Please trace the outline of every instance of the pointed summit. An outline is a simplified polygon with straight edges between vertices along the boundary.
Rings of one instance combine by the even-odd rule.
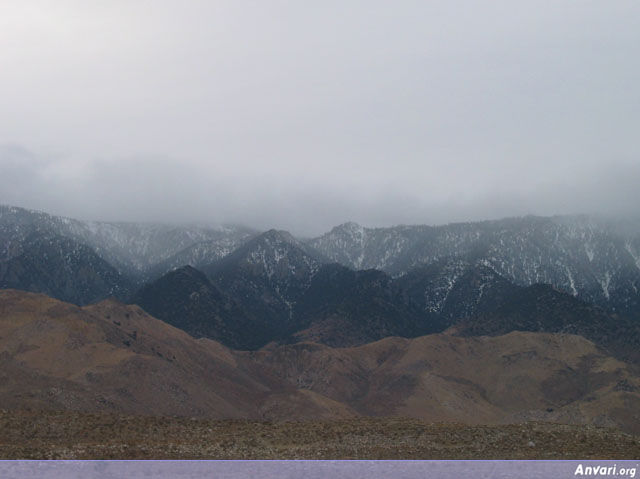
[[[260,276],[283,281],[290,277],[302,280],[313,275],[317,270],[322,262],[321,256],[308,246],[296,240],[289,232],[272,229],[257,236],[217,263],[210,266],[206,270],[210,275],[215,276],[238,268],[243,270],[250,271],[252,276]]]
[[[257,240],[268,243],[282,243],[297,244],[298,242],[288,231],[273,229],[267,231],[256,237]]]
[[[312,279],[319,269],[322,263],[320,256],[314,253],[311,248],[299,242],[287,231],[270,230],[254,238],[225,258],[205,269],[210,278],[228,295],[235,298],[242,298],[243,307],[257,320],[252,327],[256,331],[263,331],[277,337],[281,333],[288,331],[292,322],[296,303],[308,288]]]
[[[319,238],[311,240],[309,244],[332,260],[356,269],[362,269],[373,266],[365,263],[365,254],[369,241],[369,230],[354,222],[347,222],[335,227],[329,232]]]

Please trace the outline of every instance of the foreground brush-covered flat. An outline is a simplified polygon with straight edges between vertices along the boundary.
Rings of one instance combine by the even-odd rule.
[[[198,418],[155,417],[32,411],[1,411],[0,416],[0,459],[583,459],[637,459],[640,455],[640,438],[611,429],[589,426],[531,423],[509,425],[475,426],[456,424],[429,424],[415,419],[397,418],[358,418],[342,420],[315,420],[300,422],[261,422],[242,420],[214,420]]]

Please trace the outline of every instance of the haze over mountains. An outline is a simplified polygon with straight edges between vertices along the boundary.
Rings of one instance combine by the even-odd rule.
[[[262,233],[245,228],[84,222],[8,206],[0,207],[0,287],[45,293],[58,299],[82,305],[113,297],[140,305],[155,316],[198,337],[210,337],[238,349],[256,349],[271,342],[286,343],[307,340],[335,346],[355,346],[391,336],[413,337],[438,332],[465,322],[464,331],[488,334],[506,333],[512,330],[578,332],[595,341],[602,339],[618,354],[634,356],[640,312],[640,230],[637,222],[609,221],[587,217],[530,217],[440,226],[404,226],[370,229],[348,222],[317,238],[300,240],[283,231],[272,230]],[[541,283],[547,287],[528,288]]]

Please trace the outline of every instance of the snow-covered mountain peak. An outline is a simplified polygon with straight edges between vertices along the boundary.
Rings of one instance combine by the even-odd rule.
[[[271,229],[261,234],[256,237],[256,242],[262,243],[266,245],[273,246],[288,244],[291,245],[297,245],[298,242],[289,232],[282,230]]]
[[[251,264],[260,266],[270,279],[273,275],[284,276],[290,274],[295,275],[302,270],[313,275],[319,267],[320,262],[306,251],[305,245],[301,244],[289,233],[285,231],[269,230],[247,243],[244,261]]]

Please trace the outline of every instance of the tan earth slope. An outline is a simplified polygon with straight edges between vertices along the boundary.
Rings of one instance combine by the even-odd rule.
[[[393,415],[414,417],[431,422],[447,421],[481,424],[509,423],[530,420],[614,426],[630,432],[640,433],[640,383],[637,368],[604,355],[593,343],[574,335],[514,332],[500,337],[463,338],[446,335],[432,335],[414,339],[389,338],[360,347],[339,349],[308,343],[284,346],[267,351],[235,353],[246,361],[252,361],[292,383],[349,405],[361,414],[379,416]]]
[[[497,337],[462,338],[444,334],[410,339],[390,338],[354,348],[336,348],[310,343],[274,346],[255,352],[233,351],[214,341],[194,338],[150,316],[135,306],[126,306],[111,300],[81,308],[37,294],[6,290],[0,291],[0,404],[3,409],[42,409],[166,416],[186,416],[280,420],[311,419],[344,419],[355,415],[412,417],[429,422],[454,422],[472,424],[521,423],[529,420],[611,426],[633,433],[640,434],[640,378],[637,367],[608,357],[589,341],[574,335],[517,332]]]
[[[271,419],[298,417],[347,417],[352,415],[347,407],[313,393],[299,391],[288,383],[268,374],[254,375],[236,367],[230,354],[224,347],[211,341],[197,341],[185,333],[148,315],[136,306],[126,306],[110,300],[82,308],[55,300],[43,295],[3,289],[0,293],[0,404],[5,408],[63,409],[85,411],[107,411],[136,414],[205,416],[215,418],[240,418]]]

